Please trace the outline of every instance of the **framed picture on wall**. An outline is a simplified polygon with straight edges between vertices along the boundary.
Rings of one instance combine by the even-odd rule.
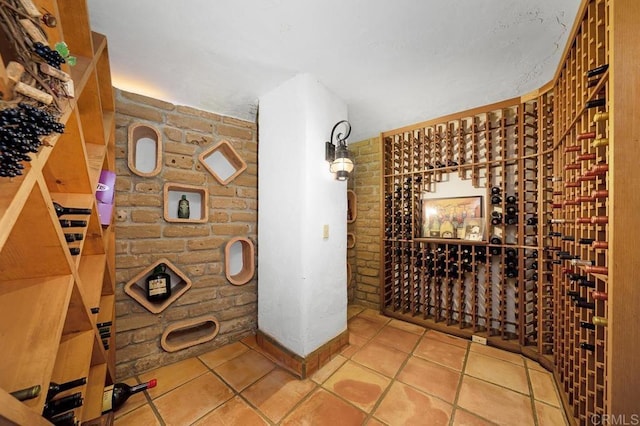
[[[484,240],[483,197],[479,196],[444,198],[424,198],[423,194],[422,205],[422,230],[421,234],[423,238],[454,239],[468,239],[478,241]]]

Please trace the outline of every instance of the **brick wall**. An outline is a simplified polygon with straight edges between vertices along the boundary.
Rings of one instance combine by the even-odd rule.
[[[352,267],[352,275],[349,282],[348,289],[349,302],[376,309],[380,308],[379,282],[380,258],[380,181],[381,165],[380,142],[379,137],[349,144],[349,148],[354,155],[355,167],[353,176],[349,181],[349,188],[355,191],[357,199],[357,216],[355,221],[348,225],[348,232],[354,233],[356,239],[354,248],[348,249],[347,254],[348,261]]]
[[[116,377],[120,379],[211,350],[254,333],[257,328],[257,271],[250,282],[242,286],[231,285],[226,279],[224,268],[224,249],[227,241],[236,236],[245,236],[253,241],[257,251],[257,131],[255,123],[223,116],[122,91],[116,90],[116,165],[117,171],[116,208],[116,329]],[[123,292],[124,284],[161,257],[165,257],[192,280],[192,288],[160,314],[152,314]],[[167,182],[207,187],[209,194],[209,217],[207,223],[171,223],[164,220],[163,186]],[[128,127],[135,122],[154,126],[163,138],[163,167],[159,176],[141,177],[132,173],[127,166]],[[160,345],[161,334],[173,321],[213,314],[221,324],[219,334],[212,341],[172,353],[165,352]],[[220,185],[197,160],[200,153],[223,139],[229,141],[248,166],[246,170],[226,186]]]

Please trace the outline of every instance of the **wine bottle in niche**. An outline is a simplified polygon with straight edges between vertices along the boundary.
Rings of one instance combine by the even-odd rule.
[[[585,329],[594,330],[595,330],[595,324],[589,322],[583,321],[580,322],[580,327]]]
[[[53,203],[54,208],[58,217],[64,215],[91,215],[91,209],[79,208],[71,208],[65,207],[56,202]]]
[[[187,219],[190,217],[190,209],[189,202],[186,195],[184,194],[183,194],[180,199],[178,205],[178,209],[177,214],[178,218],[182,218]]]
[[[166,266],[164,263],[160,263],[155,267],[153,272],[146,280],[146,296],[149,301],[161,301],[171,297],[171,280],[170,276],[166,271]]]
[[[59,393],[76,387],[81,386],[86,384],[86,377],[81,378],[62,383],[58,383],[52,382],[50,383],[48,392],[46,400],[48,401],[52,399]]]
[[[36,385],[9,393],[14,397],[20,401],[23,401],[36,398],[40,395],[41,389],[41,385]]]
[[[130,397],[136,393],[155,387],[157,384],[156,378],[148,382],[132,386],[128,385],[125,383],[116,383],[113,385],[108,386],[104,389],[103,396],[102,413],[104,414],[113,411],[117,411],[127,400]]]
[[[71,395],[61,398],[49,401],[45,405],[43,411],[43,416],[46,418],[50,418],[57,415],[81,406],[82,406],[83,402],[82,393],[78,392]]]

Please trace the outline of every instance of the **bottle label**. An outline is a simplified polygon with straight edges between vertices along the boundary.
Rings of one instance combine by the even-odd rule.
[[[103,393],[102,406],[102,412],[104,413],[108,412],[112,410],[112,405],[113,391],[114,385],[110,385],[106,387],[105,388]]]
[[[162,295],[166,294],[166,278],[162,277],[160,278],[153,279],[149,281],[149,295],[152,296],[158,295]]]

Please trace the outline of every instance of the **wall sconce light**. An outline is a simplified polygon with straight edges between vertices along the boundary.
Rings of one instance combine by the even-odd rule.
[[[326,161],[330,163],[330,171],[336,174],[336,180],[343,181],[347,180],[354,167],[354,164],[347,146],[346,140],[349,136],[351,131],[351,124],[346,120],[342,120],[335,124],[332,130],[330,141],[326,142],[325,157]],[[335,136],[335,146],[334,143],[334,134],[337,128],[340,124],[344,124],[346,130],[345,134],[339,132]]]

